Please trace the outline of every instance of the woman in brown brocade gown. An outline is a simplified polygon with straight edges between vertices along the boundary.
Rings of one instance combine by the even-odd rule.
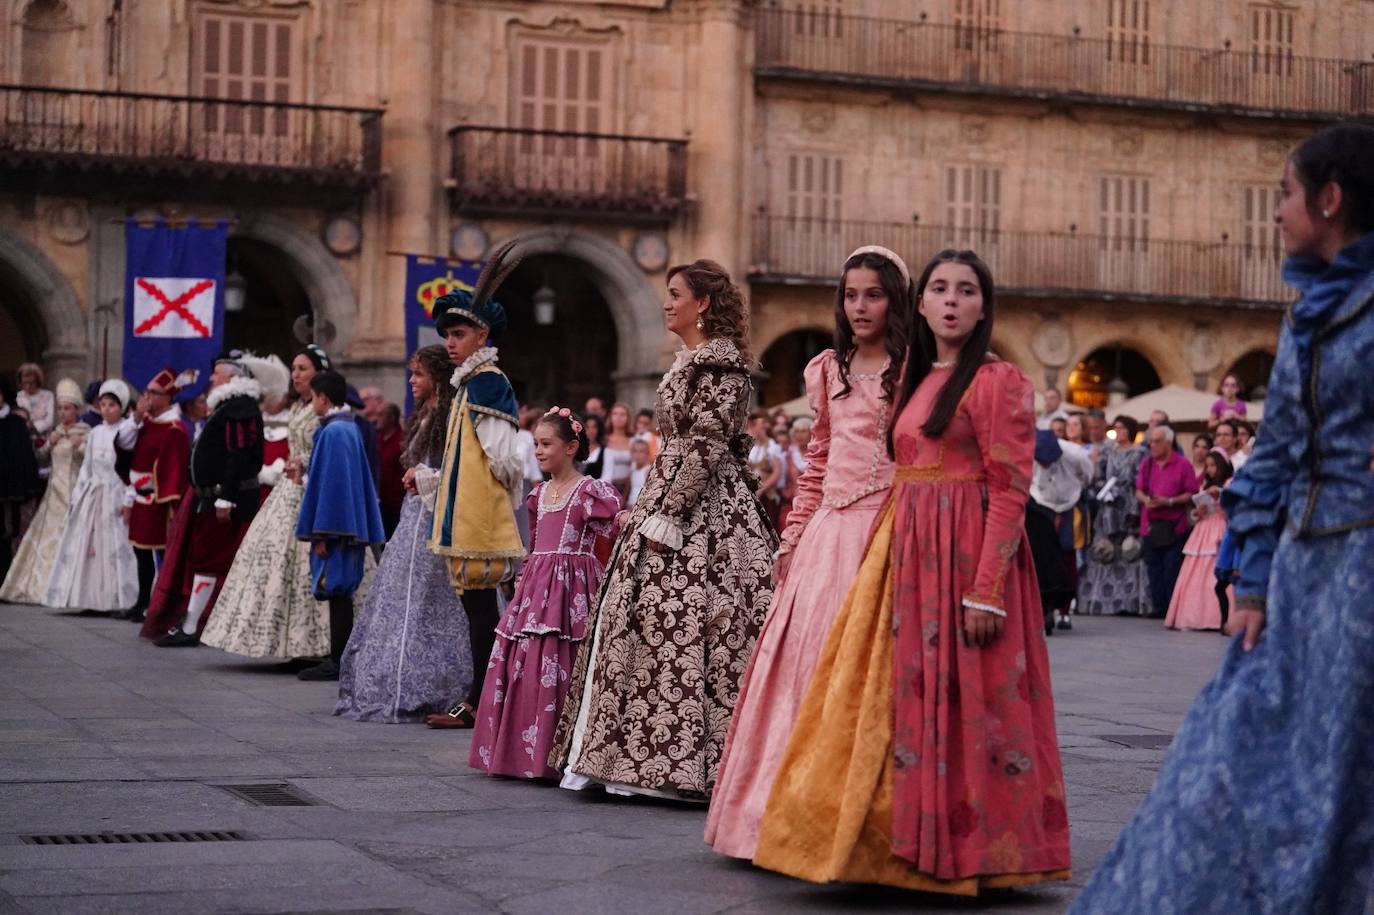
[[[622,527],[599,598],[592,648],[579,656],[549,764],[566,770],[562,785],[577,790],[599,784],[612,793],[636,793],[690,800],[709,799],[742,678],[772,597],[771,566],[777,538],[755,494],[756,481],[746,463],[748,444],[742,432],[751,392],[745,306],[738,290],[718,263],[700,261],[668,271],[667,326],[686,344],[658,388],[658,421],[664,440],[643,490]]]

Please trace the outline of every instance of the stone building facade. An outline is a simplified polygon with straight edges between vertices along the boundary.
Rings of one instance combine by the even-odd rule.
[[[999,288],[996,348],[1044,385],[1069,386],[1080,403],[1102,403],[1115,377],[1130,395],[1164,383],[1211,388],[1233,369],[1250,388],[1263,383],[1287,295],[1277,280],[1277,242],[1271,219],[1278,174],[1292,144],[1325,123],[1374,112],[1374,5],[1366,0],[1189,3],[1167,0],[250,0],[5,0],[0,46],[0,368],[31,358],[83,379],[120,365],[124,217],[230,218],[229,269],[245,286],[245,310],[228,316],[228,343],[289,353],[299,331],[327,340],[353,379],[402,393],[404,251],[478,259],[490,245],[520,235],[533,252],[503,294],[513,318],[503,360],[525,398],[546,403],[602,394],[646,406],[672,349],[659,313],[666,266],[703,255],[723,262],[748,290],[764,403],[800,394],[800,369],[831,332],[835,276],[845,254],[860,243],[888,243],[918,267],[942,246],[973,247],[991,263]]]

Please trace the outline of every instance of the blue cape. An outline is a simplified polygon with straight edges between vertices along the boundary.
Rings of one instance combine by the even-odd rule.
[[[386,540],[376,491],[361,434],[350,413],[341,413],[326,418],[316,430],[305,490],[296,528],[296,536],[303,540],[325,540],[329,545],[328,556],[320,558],[312,550],[310,561],[316,599],[352,594],[362,580],[365,548],[371,544],[383,544]]]

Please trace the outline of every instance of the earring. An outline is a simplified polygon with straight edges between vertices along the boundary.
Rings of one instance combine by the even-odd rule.
[[[705,325],[703,319],[699,316],[695,323],[697,330],[701,331],[705,331]]]
[[[1329,210],[1324,209],[1320,212],[1323,218],[1329,219],[1331,215]]]

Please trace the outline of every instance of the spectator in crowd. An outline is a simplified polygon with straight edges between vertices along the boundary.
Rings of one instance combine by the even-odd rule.
[[[606,414],[605,402],[602,398],[593,396],[588,398],[585,403],[584,410],[584,423],[586,417],[594,415],[600,418],[604,418]]]
[[[1065,421],[1065,440],[1074,445],[1088,458],[1090,465],[1094,449],[1087,437],[1084,417],[1079,414],[1070,414]]]
[[[377,448],[377,427],[375,422],[364,415],[364,403],[358,391],[351,385],[346,385],[346,404],[352,412],[352,417],[360,432],[372,477],[375,491],[380,482],[380,464]]]
[[[780,408],[774,408],[770,414],[770,437],[776,439],[779,432],[787,432],[790,428],[790,419],[785,412]]]
[[[1066,418],[1054,417],[1048,425],[1048,431],[1052,432],[1055,438],[1061,441],[1067,441],[1067,430],[1068,426]]]
[[[755,410],[749,416],[747,428],[752,444],[748,457],[748,465],[753,468],[759,479],[757,494],[776,529],[782,500],[779,486],[782,480],[782,451],[769,436],[771,421],[770,415],[765,410]]]
[[[1234,374],[1229,374],[1224,377],[1219,389],[1220,398],[1211,405],[1208,423],[1210,429],[1215,429],[1218,423],[1228,419],[1232,420],[1245,419],[1247,406],[1244,400],[1240,399],[1241,390],[1238,378]]]
[[[1234,423],[1236,430],[1237,453],[1243,453],[1248,457],[1253,450],[1255,438],[1255,426],[1247,420],[1236,420]]]
[[[1224,419],[1216,423],[1214,427],[1215,447],[1221,451],[1231,464],[1234,471],[1239,471],[1248,456],[1241,452],[1238,445],[1236,420]]]
[[[632,507],[644,487],[652,462],[649,441],[642,438],[636,437],[631,446],[632,465],[630,479],[629,495],[625,504],[626,508]]]
[[[645,441],[649,444],[650,460],[656,458],[661,444],[661,438],[658,432],[654,410],[645,408],[637,412],[635,419],[635,439]]]
[[[51,430],[56,420],[56,405],[53,391],[44,388],[44,372],[36,363],[23,363],[17,371],[19,388],[15,400],[15,405],[27,412],[29,425],[36,438],[42,438]]]
[[[362,404],[361,414],[372,423],[380,427],[380,413],[387,402],[381,394],[378,388],[371,386],[366,386],[358,390],[359,398]]]
[[[600,479],[613,485],[619,491],[622,501],[628,496],[630,479],[631,459],[630,446],[633,438],[632,413],[626,404],[617,402],[611,407],[604,432],[603,455],[603,466]]]
[[[523,474],[522,507],[531,490],[544,480],[535,452],[535,440],[533,431],[546,411],[541,405],[520,405],[518,409],[519,429],[516,436],[522,464],[524,469]],[[531,531],[529,525],[529,512],[518,509],[515,513],[517,525],[522,541],[529,549],[531,542]]]
[[[376,439],[380,481],[378,487],[378,494],[384,530],[389,540],[398,523],[405,493],[403,481],[405,469],[402,463],[402,454],[405,444],[405,435],[401,425],[400,409],[396,404],[382,401],[375,411]]]
[[[1226,595],[1217,593],[1215,570],[1220,544],[1226,532],[1226,517],[1220,505],[1221,492],[1232,476],[1232,470],[1224,455],[1214,449],[1205,456],[1201,490],[1207,495],[1193,509],[1194,527],[1184,547],[1182,563],[1178,580],[1172,594],[1165,622],[1165,628],[1192,630],[1218,630],[1224,627],[1224,616],[1219,598]]]
[[[1139,469],[1146,450],[1134,442],[1140,426],[1132,416],[1118,415],[1114,423],[1115,441],[1100,450],[1095,470],[1094,499],[1096,506],[1095,531],[1078,591],[1077,611],[1081,614],[1146,614],[1151,606],[1147,573],[1141,556],[1140,523],[1140,505],[1133,496]]]
[[[188,435],[188,439],[193,442],[198,438],[206,423],[209,413],[207,394],[204,392],[184,402],[181,408],[181,422]]]
[[[1166,411],[1160,410],[1155,410],[1150,413],[1147,426],[1147,436],[1149,431],[1161,425],[1170,425],[1170,419]]]
[[[1057,619],[1057,628],[1066,630],[1072,628],[1069,616],[1070,605],[1076,593],[1078,577],[1075,541],[1075,511],[1084,490],[1092,480],[1093,468],[1082,448],[1070,440],[1060,439],[1053,430],[1037,430],[1028,513],[1038,510],[1049,523],[1042,528],[1047,533],[1053,532],[1053,542],[1044,537],[1031,543],[1036,562],[1037,574],[1058,564],[1051,578],[1062,580],[1065,586],[1059,592],[1047,592],[1042,584],[1042,595],[1049,601],[1044,607],[1048,632],[1051,612]],[[1057,419],[1051,426],[1059,426]]]
[[[795,492],[797,478],[791,472],[789,456],[792,444],[789,420],[782,428],[774,427],[771,437],[779,450],[781,473],[777,488],[781,498],[781,502],[778,514],[778,531],[785,529]]]
[[[1144,542],[1144,556],[1150,582],[1152,616],[1163,619],[1166,615],[1170,599],[1179,574],[1184,544],[1189,530],[1189,510],[1192,495],[1199,489],[1198,479],[1189,461],[1176,451],[1174,429],[1162,424],[1150,429],[1148,436],[1149,457],[1141,463],[1136,482],[1136,497],[1142,507],[1140,529]]]
[[[1043,409],[1036,423],[1037,429],[1049,429],[1052,419],[1067,419],[1069,414],[1062,406],[1062,393],[1056,388],[1047,388],[1043,395]]]
[[[791,426],[791,443],[786,454],[786,466],[789,480],[793,481],[792,486],[793,493],[795,497],[796,485],[808,466],[807,453],[812,438],[813,418],[804,416],[793,420]]]
[[[588,439],[589,445],[587,456],[583,462],[581,470],[583,474],[594,479],[600,479],[604,469],[604,421],[601,413],[587,413],[583,419],[584,433]],[[595,398],[588,401],[590,405]]]
[[[85,410],[78,421],[90,428],[94,428],[103,422],[98,403],[101,380],[96,380],[89,383],[84,390]]]
[[[1201,482],[1205,472],[1205,458],[1215,445],[1214,437],[1207,433],[1199,433],[1193,440],[1191,448],[1191,462]]]

